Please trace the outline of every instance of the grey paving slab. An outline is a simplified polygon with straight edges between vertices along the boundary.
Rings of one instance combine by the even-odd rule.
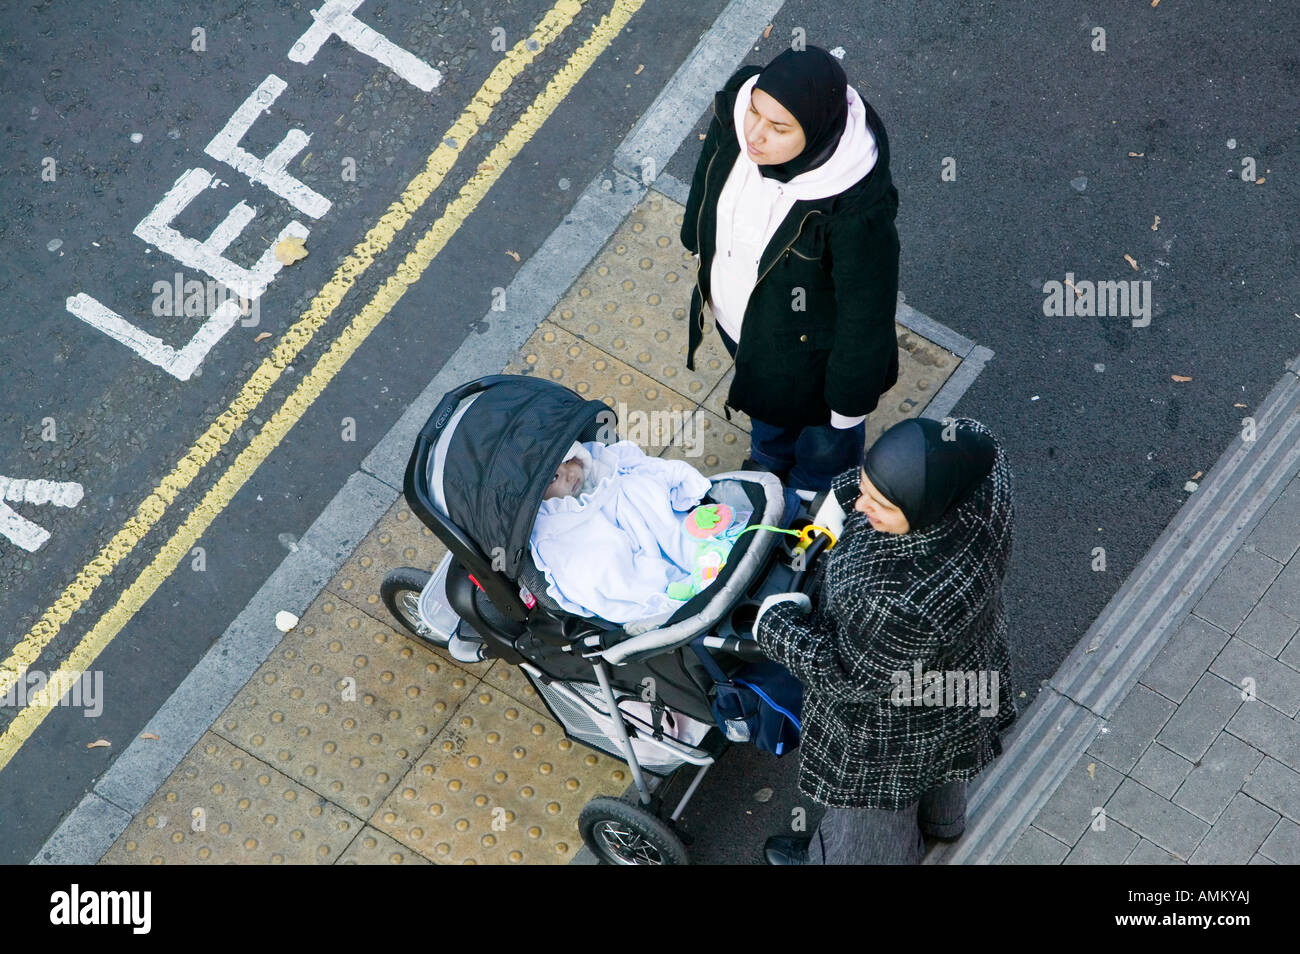
[[[1282,563],[1262,553],[1244,547],[1232,557],[1194,609],[1194,614],[1230,633],[1236,630],[1282,570]]]
[[[1106,819],[1103,830],[1091,826],[1070,852],[1063,863],[1067,865],[1115,865],[1123,863],[1141,839],[1138,835],[1113,819]]]
[[[1070,846],[1074,845],[1089,827],[1097,808],[1103,806],[1123,781],[1123,775],[1102,762],[1085,754],[1070,771],[1040,811],[1032,824]]]
[[[1220,676],[1228,682],[1247,691],[1252,688],[1258,699],[1292,717],[1300,711],[1300,673],[1240,639],[1234,636],[1228,642],[1210,667],[1210,671]]]
[[[1276,865],[1276,861],[1275,863],[1262,854],[1255,854],[1248,863],[1250,865]]]
[[[1236,633],[1238,637],[1273,657],[1278,657],[1300,628],[1300,622],[1290,618],[1270,606],[1259,604],[1251,612]]]
[[[1193,763],[1157,742],[1150,745],[1128,775],[1161,796],[1168,798],[1172,797],[1193,767]]]
[[[1176,704],[1158,693],[1138,684],[1125,698],[1088,748],[1088,753],[1121,772],[1127,773],[1131,770],[1176,708]]]
[[[1281,818],[1260,848],[1259,853],[1274,863],[1293,865],[1300,865],[1300,825],[1286,818]]]
[[[1000,863],[1007,865],[1060,865],[1070,851],[1070,847],[1043,831],[1031,825],[1023,833]]]
[[[1225,645],[1230,634],[1196,616],[1189,616],[1180,626],[1141,678],[1140,683],[1176,702],[1181,702]]]
[[[1295,770],[1300,770],[1300,724],[1258,700],[1242,706],[1229,722],[1226,731],[1276,760]]]
[[[1185,859],[1189,857],[1209,830],[1209,824],[1166,799],[1162,798],[1131,779],[1125,779],[1105,806],[1108,816],[1153,842]]]
[[[1247,864],[1272,831],[1280,818],[1279,814],[1245,795],[1238,793],[1189,859],[1189,864]]]
[[[1213,824],[1264,757],[1261,752],[1231,735],[1225,733],[1218,736],[1200,761],[1196,763],[1171,799],[1174,803]]]
[[[1300,775],[1273,759],[1265,758],[1245,786],[1243,790],[1253,798],[1287,817],[1293,821],[1300,821]]]
[[[1164,745],[1191,761],[1197,761],[1203,756],[1237,710],[1243,703],[1240,690],[1207,671],[1200,679],[1156,737]]]
[[[1248,538],[1247,543],[1259,551],[1282,563],[1287,563],[1300,547],[1300,479],[1293,479],[1280,497],[1276,500]]]
[[[1297,633],[1290,641],[1278,656],[1280,661],[1294,669],[1300,670],[1300,633]]]
[[[1125,865],[1177,865],[1187,863],[1165,849],[1146,839],[1142,839],[1125,861]]]
[[[1300,622],[1300,561],[1292,560],[1264,594],[1260,602]]]

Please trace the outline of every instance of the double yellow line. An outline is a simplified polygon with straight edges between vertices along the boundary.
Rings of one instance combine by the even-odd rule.
[[[0,697],[16,684],[60,629],[131,552],[239,428],[341,303],[345,294],[441,184],[472,136],[481,128],[514,80],[581,12],[584,0],[558,0],[530,37],[515,45],[495,68],[405,190],[355,248],[233,399],[143,502],[136,513],[90,561],[0,664]],[[191,548],[408,289],[415,284],[524,147],[643,4],[645,0],[614,0],[613,6],[487,157],[485,162],[287,398],[114,604],[94,625],[49,680],[51,686],[70,687],[168,577]],[[61,698],[47,687],[33,696],[0,736],[0,769],[4,768]]]

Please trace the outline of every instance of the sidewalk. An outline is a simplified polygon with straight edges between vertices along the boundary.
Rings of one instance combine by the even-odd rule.
[[[1300,361],[1294,361],[1255,415],[1259,426],[1256,441],[1234,441],[1035,702],[1005,753],[973,789],[966,838],[929,855],[927,863],[1082,864],[1300,864],[1300,492]]]

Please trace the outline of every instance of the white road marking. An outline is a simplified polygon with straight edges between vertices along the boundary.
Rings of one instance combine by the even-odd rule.
[[[336,36],[357,50],[387,66],[405,80],[424,92],[431,92],[441,82],[441,73],[416,56],[397,46],[369,26],[356,19],[352,15],[364,0],[325,0],[320,9],[310,11],[315,21],[294,45],[287,56],[291,61],[304,64],[310,63],[330,35]]]
[[[236,110],[227,123],[205,148],[207,154],[244,174],[254,183],[264,184],[273,192],[290,203],[300,212],[318,219],[331,209],[332,202],[285,171],[288,163],[309,144],[310,136],[299,129],[291,129],[265,159],[254,156],[238,145],[261,113],[267,111],[287,86],[284,80],[271,73]]]
[[[82,486],[74,482],[54,482],[43,480],[14,479],[0,476],[0,533],[19,546],[30,552],[36,551],[49,539],[50,533],[17,513],[2,501],[40,505],[49,504],[68,508],[75,507],[81,500],[84,494]]]
[[[282,267],[274,252],[275,243],[268,247],[252,269],[247,269],[225,258],[223,253],[229,245],[255,217],[257,210],[240,200],[204,242],[183,235],[171,226],[171,222],[213,182],[213,176],[204,169],[192,168],[181,175],[163,198],[132,231],[137,237],[167,253],[188,267],[204,272],[230,289],[238,297],[251,302],[259,298]],[[276,241],[292,236],[305,240],[310,233],[308,227],[292,220],[281,232]]]
[[[136,327],[89,295],[80,293],[67,299],[66,306],[70,313],[130,348],[146,360],[182,381],[188,380],[201,363],[207,353],[241,318],[241,307],[233,300],[227,300],[204,322],[190,342],[178,350]]]

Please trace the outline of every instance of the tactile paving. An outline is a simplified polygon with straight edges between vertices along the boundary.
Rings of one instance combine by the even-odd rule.
[[[404,498],[400,496],[346,561],[327,587],[381,621],[388,622],[387,611],[380,598],[380,584],[385,575],[393,569],[404,566],[431,571],[446,552],[445,546],[411,511]]]
[[[657,456],[670,445],[686,415],[694,413],[697,407],[695,402],[605,351],[548,321],[544,321],[507,366],[506,373],[533,374],[558,382],[586,398],[603,401],[617,412],[619,437],[634,440],[649,456]]]
[[[212,730],[359,817],[368,817],[477,685],[478,677],[438,656],[411,639],[397,633],[326,591],[320,596],[218,719]]]
[[[328,864],[336,862],[363,827],[361,821],[263,761],[249,755],[211,731],[199,741],[103,858],[101,864],[207,863],[212,864]]]
[[[406,636],[411,636],[389,612],[380,595],[380,583],[389,572],[400,567],[411,567],[432,572],[447,551],[445,546],[411,511],[403,498],[399,498],[365,538],[327,586],[340,600],[364,610],[366,615]],[[455,661],[446,650],[412,637],[414,642],[459,667],[480,677],[487,672],[490,662],[468,664]]]
[[[382,832],[367,825],[350,845],[336,863],[346,865],[428,865],[432,863],[417,852],[398,842]]]
[[[679,236],[684,207],[651,189],[635,208],[557,306],[550,318],[560,327],[599,346],[615,358],[661,382],[699,404],[719,378],[729,360],[717,337],[698,351],[695,373],[685,368],[688,333],[688,309],[697,274],[694,256],[682,247]]]
[[[630,783],[630,774],[625,764],[565,738],[559,725],[484,684],[459,709],[452,720],[369,822],[438,863],[536,864],[569,862],[582,845],[576,822],[583,805],[596,795],[620,795]]]

